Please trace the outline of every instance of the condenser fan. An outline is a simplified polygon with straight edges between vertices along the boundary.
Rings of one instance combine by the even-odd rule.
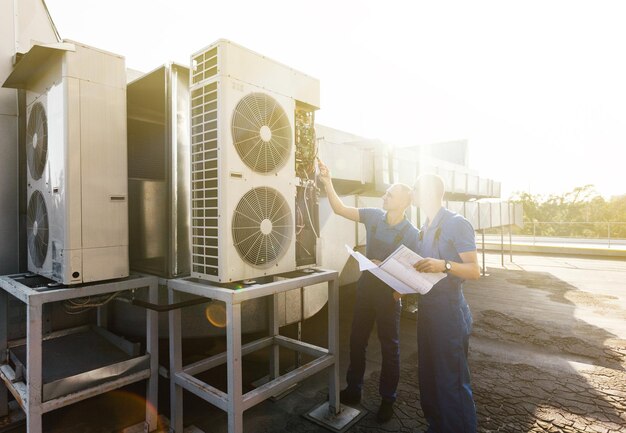
[[[251,190],[244,195],[235,208],[232,223],[232,231],[235,247],[242,258],[247,262],[256,266],[265,266],[271,264],[282,256],[286,250],[291,239],[293,230],[292,214],[288,204],[278,191],[267,187],[259,187]]]
[[[35,191],[31,196],[28,204],[27,213],[27,226],[28,248],[31,259],[34,265],[38,267],[42,266],[45,260],[47,254],[49,237],[48,216],[47,210],[43,195],[39,191]]]
[[[257,172],[266,173],[276,170],[283,166],[289,157],[293,143],[291,123],[284,110],[275,99],[268,95],[261,93],[251,93],[240,100],[233,113],[231,129],[235,148],[243,161],[246,165]]]
[[[43,106],[39,101],[33,105],[28,119],[26,139],[26,145],[27,161],[30,174],[36,180],[40,179],[43,173],[47,158],[48,142],[48,134],[47,117]]]

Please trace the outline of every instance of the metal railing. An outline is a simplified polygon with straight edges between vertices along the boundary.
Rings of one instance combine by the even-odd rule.
[[[514,230],[514,234],[521,235],[532,236],[533,245],[537,243],[538,238],[544,241],[548,238],[563,239],[565,238],[575,240],[598,243],[597,241],[606,242],[609,249],[612,244],[626,244],[626,222],[569,222],[561,221],[555,222],[533,221],[525,223],[524,229]]]

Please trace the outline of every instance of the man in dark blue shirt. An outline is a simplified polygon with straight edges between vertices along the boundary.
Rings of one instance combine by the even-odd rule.
[[[421,403],[425,418],[429,425],[427,433],[474,433],[476,429],[476,412],[472,394],[468,361],[468,346],[472,323],[472,317],[462,291],[464,280],[480,278],[480,272],[477,259],[474,229],[464,217],[445,208],[442,203],[445,190],[443,180],[437,175],[422,175],[416,181],[413,194],[413,203],[428,217],[420,232],[416,250],[424,258],[414,265],[419,272],[443,272],[448,275],[436,284],[428,293],[418,297],[418,375]]]
[[[374,323],[376,323],[378,336],[381,345],[382,361],[379,386],[381,404],[376,418],[380,422],[388,421],[393,415],[393,405],[396,399],[396,391],[399,378],[399,328],[401,308],[400,298],[395,291],[369,272],[364,272],[358,282],[350,340],[350,363],[347,374],[347,387],[339,393],[341,403],[355,404],[360,402],[364,376],[366,348]],[[328,168],[319,160],[320,179],[325,186],[330,205],[336,214],[365,225],[367,239],[366,256],[374,262],[381,262],[402,243],[412,249],[417,241],[418,231],[406,218],[405,213],[411,202],[411,189],[407,185],[399,184],[392,185],[383,196],[383,209],[373,208],[358,208],[347,206],[341,201],[334,189]]]

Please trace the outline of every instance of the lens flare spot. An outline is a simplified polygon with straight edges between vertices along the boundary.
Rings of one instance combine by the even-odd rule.
[[[224,328],[226,325],[226,312],[225,307],[223,302],[215,301],[211,301],[208,305],[205,310],[205,315],[208,321],[214,326],[220,328]]]

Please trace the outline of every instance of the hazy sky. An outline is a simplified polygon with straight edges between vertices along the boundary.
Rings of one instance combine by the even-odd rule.
[[[504,1],[386,1],[342,0],[294,1],[106,0],[45,0],[62,37],[72,39],[125,55],[128,67],[148,71],[170,60],[189,65],[190,54],[221,38],[229,39],[320,79],[322,108],[315,119],[320,123],[397,145],[419,144],[463,138],[470,141],[470,165],[482,175],[502,181],[504,197],[514,190],[529,190],[533,193],[558,193],[591,183],[605,196],[626,193],[626,1]]]

